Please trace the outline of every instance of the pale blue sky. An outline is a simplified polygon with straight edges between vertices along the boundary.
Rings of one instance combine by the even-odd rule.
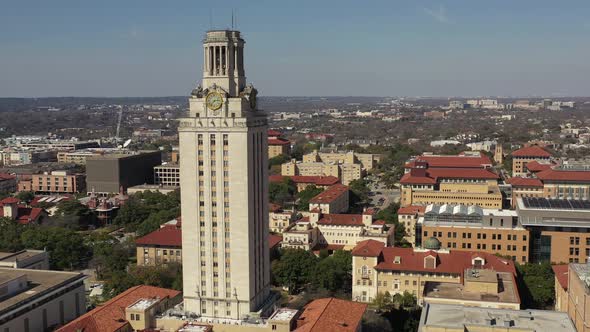
[[[450,96],[503,95],[590,95],[590,1],[501,0],[487,1],[394,1],[300,0],[201,1],[103,0],[99,1],[59,0],[50,1],[0,0],[0,96],[153,96],[186,95],[200,78],[202,67],[201,39],[210,25],[210,11],[214,28],[225,28],[231,25],[231,8],[236,10],[238,28],[246,37],[246,74],[264,95]]]

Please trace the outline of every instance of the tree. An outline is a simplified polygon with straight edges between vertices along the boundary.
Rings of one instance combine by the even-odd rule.
[[[290,156],[282,154],[279,155],[269,159],[269,168],[273,166],[279,166],[286,162],[290,160]]]
[[[272,266],[272,272],[275,283],[288,288],[290,294],[296,294],[302,287],[310,282],[311,278],[311,274],[317,263],[317,258],[311,253],[302,249],[285,249],[278,260],[273,261]]]
[[[372,310],[366,310],[363,316],[362,321],[362,331],[367,332],[392,332],[394,331],[392,327],[390,322],[385,318],[379,314]]]
[[[30,248],[40,250],[45,249],[49,252],[50,260],[49,258],[51,268],[59,270],[69,270],[84,267],[91,255],[90,249],[84,244],[84,240],[81,235],[71,230],[57,227],[29,226],[21,235],[22,244],[26,248]]]
[[[546,309],[552,306],[555,300],[554,277],[554,273],[549,262],[538,264],[534,263],[516,264],[517,272],[517,280],[519,291],[521,291],[521,297],[526,308],[537,309]]]
[[[160,266],[132,266],[126,270],[122,270],[114,271],[112,275],[106,280],[104,290],[104,297],[108,299],[113,297],[134,286],[141,285],[147,285],[165,288],[170,288],[178,290],[182,290],[182,266],[179,264],[169,264]]]
[[[373,301],[373,305],[379,309],[380,310],[389,310],[392,304],[392,298],[391,294],[387,291],[384,293],[382,292],[378,292]]]
[[[0,217],[0,250],[3,251],[14,252],[23,249],[24,247],[21,240],[21,233],[25,230],[26,226],[18,223],[11,219],[6,217]]]
[[[78,201],[73,199],[71,200],[63,200],[56,205],[57,210],[54,216],[50,220],[50,225],[69,228],[77,230],[81,228],[84,228],[91,224],[95,224],[95,215],[89,208]]]
[[[293,199],[293,196],[296,190],[295,185],[291,178],[285,176],[281,182],[271,182],[269,185],[269,198],[271,202],[283,205],[286,202]]]
[[[323,189],[316,186],[312,184],[313,185],[308,185],[304,190],[300,191],[297,195],[298,200],[297,207],[299,210],[304,211],[308,211],[309,209],[309,201],[314,197],[323,192]]]
[[[368,203],[370,190],[368,186],[368,181],[364,179],[357,179],[350,182],[348,186],[352,194],[350,201],[351,205],[361,208]]]
[[[29,191],[22,191],[18,193],[17,192],[16,196],[20,201],[25,202],[28,204],[29,203],[35,198],[35,194],[33,192]]]

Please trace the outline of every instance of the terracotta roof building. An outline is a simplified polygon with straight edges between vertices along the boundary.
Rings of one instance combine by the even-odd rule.
[[[20,204],[19,200],[13,197],[7,197],[0,201],[0,217],[6,217],[11,219],[21,224],[36,224],[41,223],[44,218],[47,217],[47,212],[43,208],[33,207],[28,207]]]
[[[339,178],[334,176],[304,176],[300,175],[290,176],[277,175],[273,175],[269,176],[269,182],[283,182],[286,178],[290,178],[296,186],[298,192],[304,190],[307,186],[312,185],[325,189],[333,185],[341,183],[340,182]]]
[[[353,332],[360,331],[362,318],[367,308],[367,304],[332,298],[325,298],[315,300],[306,305],[296,322],[295,332],[323,332],[330,331]]]
[[[140,266],[154,266],[171,263],[182,264],[182,234],[181,227],[176,225],[163,225],[161,228],[137,239],[136,241],[137,264]]]
[[[311,250],[330,249],[352,249],[358,242],[369,239],[384,243],[386,245],[393,245],[394,237],[394,228],[383,221],[373,219],[374,210],[367,210],[362,214],[327,214],[316,208],[309,213],[309,217],[298,220],[286,229],[283,232],[284,239],[282,243],[282,247],[287,248]]]
[[[442,155],[424,154],[414,158],[405,163],[405,167],[407,171],[415,167],[417,161],[422,161],[427,162],[430,168],[468,168],[479,169],[490,168],[493,164],[488,156],[480,152],[476,153],[463,153],[456,155]]]
[[[288,140],[282,137],[282,133],[278,131],[270,129],[272,130],[268,130],[268,157],[271,158],[281,155],[287,156],[290,155],[290,150],[291,142]]]
[[[490,170],[483,168],[431,168],[429,162],[422,160],[415,160],[400,180],[401,197],[400,202],[402,207],[410,205],[449,204],[462,204],[479,205],[486,208],[502,208],[502,195],[498,186],[498,175]]]
[[[472,268],[484,269],[507,273],[514,277],[516,273],[514,264],[511,260],[500,258],[489,253],[465,251],[431,250],[425,250],[413,248],[387,247],[372,240],[360,241],[352,251],[353,257],[353,291],[352,296],[355,301],[372,302],[378,293],[401,294],[406,291],[416,296],[421,302],[425,283],[429,281],[436,282],[463,284],[466,271]]]
[[[349,207],[349,187],[340,184],[336,184],[327,188],[327,189],[322,192],[314,197],[309,201],[309,210],[319,209],[323,212],[328,214],[333,213],[342,213],[348,211]]]
[[[133,330],[143,330],[155,327],[148,324],[155,320],[155,314],[160,313],[177,304],[181,301],[181,292],[179,291],[150,286],[143,285],[133,287],[111,299],[102,305],[83,315],[66,325],[58,329],[57,332],[109,332]]]
[[[554,285],[555,289],[555,310],[564,312],[568,312],[568,281],[569,277],[567,264],[561,264],[559,265],[552,265],[552,269],[555,275],[555,281]]]
[[[533,162],[541,163],[545,164],[550,163],[551,159],[551,154],[547,151],[541,147],[537,146],[528,146],[514,151],[511,153],[512,159],[512,176],[522,176],[527,174],[527,168],[528,163]],[[535,168],[538,164],[534,164]]]

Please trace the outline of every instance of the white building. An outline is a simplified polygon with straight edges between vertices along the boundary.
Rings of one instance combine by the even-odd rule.
[[[267,114],[257,108],[256,100],[257,91],[251,84],[247,85],[244,69],[244,42],[239,31],[216,30],[208,31],[204,40],[204,60],[202,85],[194,89],[189,100],[189,115],[179,122],[181,196],[182,200],[182,242],[183,254],[184,311],[216,319],[225,318],[234,320],[266,314],[273,304],[270,291],[270,265],[268,245],[268,179]]]

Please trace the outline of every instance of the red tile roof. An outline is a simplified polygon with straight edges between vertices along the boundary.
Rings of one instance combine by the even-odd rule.
[[[5,204],[17,204],[21,201],[20,200],[14,197],[6,197],[0,201],[0,203]]]
[[[425,206],[414,205],[410,205],[408,206],[402,207],[398,209],[397,213],[399,214],[397,215],[418,214],[423,214],[425,211]]]
[[[356,246],[352,249],[352,254],[354,256],[378,257],[381,253],[385,245],[384,243],[379,241],[373,240],[363,240],[365,241],[358,242]]]
[[[537,178],[543,181],[562,181],[585,182],[590,182],[590,171],[584,171],[562,170],[549,169],[536,173]]]
[[[349,187],[341,184],[336,184],[331,186],[319,194],[312,198],[309,202],[311,204],[323,204],[330,203],[338,199],[344,195],[348,194]]]
[[[272,182],[280,182],[284,180],[284,178],[290,178],[295,183],[305,183],[318,185],[327,186],[336,184],[340,182],[338,178],[333,176],[289,176],[275,175],[271,175],[268,179]]]
[[[492,162],[488,156],[484,154],[480,154],[479,156],[474,156],[461,154],[456,156],[450,155],[423,155],[416,158],[416,160],[420,160],[428,162],[428,168],[485,168],[491,166]],[[406,163],[406,168],[410,168],[414,166],[414,161]]]
[[[514,151],[510,154],[514,157],[545,157],[543,158],[551,157],[551,154],[544,149],[538,146],[534,145],[535,146],[524,147],[520,149]]]
[[[552,268],[554,272],[556,278],[558,282],[564,290],[568,290],[568,265],[566,264],[563,264],[559,265],[552,265]]]
[[[538,161],[534,160],[533,161],[527,162],[525,166],[531,172],[537,172],[549,169],[554,166],[556,165],[554,164],[539,163]]]
[[[9,180],[17,178],[15,177],[17,176],[5,173],[0,173],[0,180]]]
[[[362,215],[352,214],[324,214],[318,222],[318,224],[325,225],[333,225],[354,226],[362,226],[363,224],[362,219]]]
[[[485,261],[483,268],[492,269],[501,272],[508,272],[515,274],[516,272],[513,261],[501,258],[488,253],[463,251],[437,252],[437,266],[433,269],[424,267],[424,257],[433,254],[429,251],[424,252],[420,251],[414,251],[414,248],[386,247],[381,252],[382,258],[375,268],[379,270],[411,271],[420,272],[426,272],[435,271],[441,273],[448,273],[463,274],[464,270],[472,266],[472,259],[476,256],[482,257]],[[400,264],[394,264],[395,256],[402,258]]]
[[[137,245],[156,245],[172,247],[182,247],[182,233],[181,228],[174,225],[166,225],[144,236],[139,238],[135,241]]]
[[[38,223],[40,219],[44,212],[44,209],[40,208],[34,207],[33,208],[20,205],[17,208],[17,215],[15,219],[17,222],[21,224]],[[5,198],[0,204],[0,217],[4,217],[4,209],[2,208],[4,204],[15,204],[10,201],[12,203],[5,203]]]
[[[281,243],[283,239],[281,235],[269,234],[269,241],[268,239],[269,245],[269,249],[273,249],[276,246]]]
[[[271,145],[289,145],[291,142],[288,140],[281,138],[269,138],[268,140],[268,144]]]
[[[281,205],[276,204],[272,203],[269,203],[269,212],[278,212],[282,210]]]
[[[543,187],[543,182],[536,178],[530,178],[514,177],[507,180],[507,183],[511,184],[514,187]]]
[[[329,331],[350,332],[358,331],[362,318],[367,307],[367,304],[333,298],[324,298],[315,300],[306,305],[296,322],[295,332],[325,332]]]
[[[406,174],[401,178],[400,183],[405,184],[436,184],[439,179],[498,179],[498,175],[487,169],[481,169],[469,168],[465,169],[457,168],[436,168],[430,169],[426,169],[426,176],[421,176],[413,175],[411,172]]]
[[[282,135],[283,134],[279,131],[271,129],[270,128],[267,132],[267,135],[270,137],[278,137]]]
[[[144,285],[140,285],[131,288],[91,311],[79,317],[73,321],[56,330],[58,332],[76,332],[80,331],[89,332],[111,332],[116,331],[130,324],[125,319],[125,308],[134,303],[140,299],[155,298],[165,299],[166,298],[173,298],[180,295],[180,291]]]

